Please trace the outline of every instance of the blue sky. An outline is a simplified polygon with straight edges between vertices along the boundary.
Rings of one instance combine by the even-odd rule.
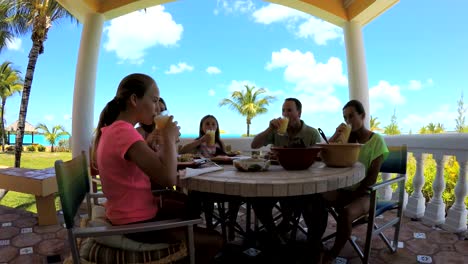
[[[267,127],[269,120],[281,116],[281,106],[285,97],[298,97],[304,105],[302,119],[309,125],[322,128],[329,135],[342,120],[341,108],[348,100],[346,56],[342,29],[299,11],[261,1],[246,0],[242,1],[225,0],[176,1],[105,22],[99,58],[94,112],[96,125],[100,113],[105,104],[114,97],[117,85],[125,75],[135,72],[147,73],[155,78],[171,113],[181,126],[183,135],[197,133],[200,119],[208,113],[218,117],[220,128],[231,134],[246,133],[245,119],[227,107],[219,107],[218,102],[246,84],[264,88],[277,98],[268,108],[268,112],[253,119],[250,133],[259,133]],[[400,2],[364,27],[363,31],[370,95],[370,115],[377,117],[383,127],[389,124],[392,114],[396,109],[397,121],[403,133],[416,132],[429,122],[442,123],[449,132],[454,130],[458,101],[463,91],[466,103],[468,95],[468,31],[465,18],[468,2],[461,0],[446,1],[430,0],[412,0]],[[71,130],[72,101],[76,66],[82,25],[63,20],[50,29],[44,53],[38,58],[26,120],[34,125],[43,122],[50,126],[60,124]],[[29,35],[13,41],[0,55],[0,61],[10,60],[24,75],[31,43]],[[7,100],[5,116],[7,125],[18,119],[20,96],[16,95]]]

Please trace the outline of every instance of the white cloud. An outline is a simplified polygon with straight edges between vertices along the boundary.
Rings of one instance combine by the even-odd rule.
[[[417,91],[421,90],[426,87],[430,87],[434,85],[434,83],[432,79],[430,78],[425,81],[415,80],[410,80],[408,84],[408,85],[405,86],[408,90]]]
[[[343,72],[343,66],[340,59],[332,57],[325,63],[320,63],[316,61],[314,55],[310,52],[303,53],[297,50],[293,51],[284,48],[277,52],[273,52],[271,61],[267,63],[266,70],[273,70],[279,68],[284,68],[284,76],[285,80],[295,85],[294,90],[303,93],[300,98],[304,103],[304,108],[303,112],[318,112],[322,111],[327,112],[331,112],[338,111],[342,104],[334,94],[336,86],[347,86],[347,79]]]
[[[208,92],[209,97],[210,96],[214,96],[216,93],[214,89],[210,89]]]
[[[214,66],[209,66],[206,70],[207,73],[210,74],[217,74],[221,73],[221,70],[218,68]]]
[[[413,133],[418,133],[421,127],[428,125],[431,122],[435,124],[439,123],[443,124],[446,131],[455,131],[455,120],[458,114],[454,111],[451,111],[449,105],[442,105],[433,112],[427,113],[422,115],[410,114],[402,120],[402,127],[407,128],[407,130],[411,129]]]
[[[50,121],[54,120],[54,116],[52,115],[48,115],[44,116],[44,119],[48,121]]]
[[[175,65],[171,65],[168,71],[165,71],[166,74],[178,74],[187,71],[191,71],[195,68],[194,67],[189,65],[184,62],[182,62]]]
[[[109,25],[104,28],[104,33],[107,34],[107,41],[104,45],[105,51],[115,51],[118,58],[123,62],[128,62],[136,64],[141,64],[144,60],[145,51],[150,48],[157,45],[166,46],[176,45],[181,38],[183,30],[183,26],[174,21],[171,14],[164,11],[164,6],[154,6],[156,7],[147,8],[146,11],[137,11],[117,18],[112,20]]]
[[[314,17],[301,11],[280,5],[274,4],[270,4],[255,11],[252,15],[255,22],[268,25],[274,23],[281,22],[286,23],[286,27],[294,32],[295,35],[300,38],[312,38],[317,45],[326,45],[327,41],[335,39],[341,39],[343,35],[342,29],[330,23]]]
[[[153,65],[151,68],[151,71],[154,72],[157,70],[157,67]]]
[[[258,85],[254,82],[247,80],[242,80],[240,81],[236,80],[232,80],[227,89],[229,93],[231,93],[235,91],[245,91],[245,85],[247,85],[250,87],[254,86],[254,87],[258,88],[262,88],[266,91],[265,95],[269,95],[273,96],[281,94],[283,94],[283,92],[282,90],[278,90],[274,91],[267,88],[262,87]]]
[[[235,0],[237,1],[229,0],[217,0],[217,6],[214,11],[214,14],[217,15],[222,11],[226,13],[236,13],[234,12],[243,13],[247,13],[251,12],[255,10],[255,6],[252,0]]]
[[[17,51],[21,50],[22,46],[22,40],[20,38],[16,38],[16,37],[11,40],[7,40],[6,43],[6,45],[7,49],[11,50],[15,50]]]
[[[370,99],[372,107],[372,112],[373,112],[386,106],[394,107],[397,105],[404,104],[406,100],[404,96],[401,93],[401,89],[399,85],[391,85],[389,82],[381,80],[376,86],[370,88],[369,93]]]
[[[284,48],[277,52],[273,52],[271,62],[267,63],[266,70],[272,70],[278,68],[285,68],[284,75],[285,79],[289,82],[299,84],[305,84],[297,90],[303,90],[307,92],[320,92],[324,90],[324,88],[336,85],[342,86],[347,84],[347,79],[343,72],[342,63],[340,59],[333,57],[330,58],[327,63],[318,63],[315,59],[313,53],[309,52],[301,53],[303,52],[296,50],[294,51]]]
[[[306,19],[310,17],[310,15],[292,8],[287,7],[280,5],[274,4],[270,4],[255,11],[252,15],[254,18],[255,22],[263,24],[269,24],[277,22],[284,22],[290,20],[296,20],[301,18]]]
[[[326,45],[327,41],[342,38],[343,34],[342,29],[328,22],[312,17],[310,17],[306,22],[299,25],[297,30],[296,35],[301,38],[312,38],[317,45]]]
[[[230,84],[228,86],[228,91],[231,93],[235,91],[245,91],[245,85],[258,87],[255,83],[247,80],[238,81],[236,80],[232,80]]]
[[[418,90],[422,89],[422,85],[421,81],[414,80],[410,80],[409,82],[408,89],[411,90]]]
[[[68,114],[65,114],[63,117],[64,120],[71,120],[72,119],[72,115]]]

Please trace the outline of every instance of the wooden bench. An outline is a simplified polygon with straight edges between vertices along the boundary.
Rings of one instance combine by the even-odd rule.
[[[35,195],[37,209],[38,221],[38,225],[51,225],[58,224],[55,206],[55,196],[54,194],[58,192],[54,168],[40,169],[42,170],[19,168],[4,168],[0,170],[0,188],[12,191],[31,194]]]

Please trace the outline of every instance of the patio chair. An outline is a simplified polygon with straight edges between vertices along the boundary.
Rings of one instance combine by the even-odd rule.
[[[55,170],[65,224],[68,231],[68,237],[72,255],[73,263],[78,263],[82,262],[87,263],[97,262],[102,263],[115,262],[119,259],[125,258],[127,264],[133,261],[140,263],[167,263],[168,259],[171,263],[177,263],[188,256],[190,259],[190,263],[194,263],[194,243],[193,226],[200,223],[202,219],[186,220],[176,219],[172,220],[115,226],[110,225],[104,219],[104,225],[99,225],[80,227],[75,227],[75,218],[82,202],[86,198],[88,207],[90,204],[92,196],[104,196],[101,194],[89,194],[90,188],[87,161],[86,155],[83,151],[81,155],[67,162],[59,160],[55,161]],[[178,227],[187,227],[188,233],[187,241],[183,241],[177,245],[171,244],[150,244],[138,243],[123,236],[123,234],[175,228]],[[121,241],[125,240],[124,247],[108,246],[95,241],[106,237],[112,238],[110,242],[115,244],[116,240]],[[86,254],[107,258],[94,261],[87,259]],[[80,252],[78,248],[77,238],[88,238],[81,242]],[[87,254],[84,249],[87,245],[88,250]],[[92,211],[88,208],[88,215]],[[152,261],[141,261],[144,259]],[[97,206],[92,209],[97,208],[101,206]]]
[[[398,246],[398,241],[402,214],[405,189],[407,158],[407,146],[403,145],[396,147],[389,147],[389,154],[387,158],[381,166],[380,172],[385,173],[393,173],[397,174],[395,177],[385,181],[377,183],[369,187],[370,197],[370,204],[369,213],[357,219],[353,223],[353,228],[362,224],[367,224],[367,229],[365,242],[363,251],[355,241],[350,236],[349,241],[361,259],[362,263],[368,263],[371,249],[372,237],[377,234],[385,243],[392,253],[396,253]],[[388,201],[378,200],[377,191],[394,183],[398,183],[398,200],[390,200]],[[394,218],[388,220],[384,223],[377,225],[375,218],[391,210],[396,210],[396,214]],[[384,234],[383,230],[394,226],[394,234],[392,244]],[[329,212],[336,220],[339,216],[335,208],[330,207]],[[326,241],[336,236],[336,232],[323,238],[322,241]]]

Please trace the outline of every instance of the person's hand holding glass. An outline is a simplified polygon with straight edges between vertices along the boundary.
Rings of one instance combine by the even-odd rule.
[[[169,111],[165,111],[161,112],[154,117],[155,128],[151,136],[152,136],[151,143],[152,141],[152,148],[156,150],[159,148],[159,145],[168,144],[175,144],[179,142],[180,132],[180,128],[177,124],[177,121],[173,121],[173,116],[169,115]]]
[[[275,130],[279,135],[283,136],[287,134],[287,130],[289,122],[289,118],[284,116],[283,117],[277,118],[270,121],[270,127]]]

